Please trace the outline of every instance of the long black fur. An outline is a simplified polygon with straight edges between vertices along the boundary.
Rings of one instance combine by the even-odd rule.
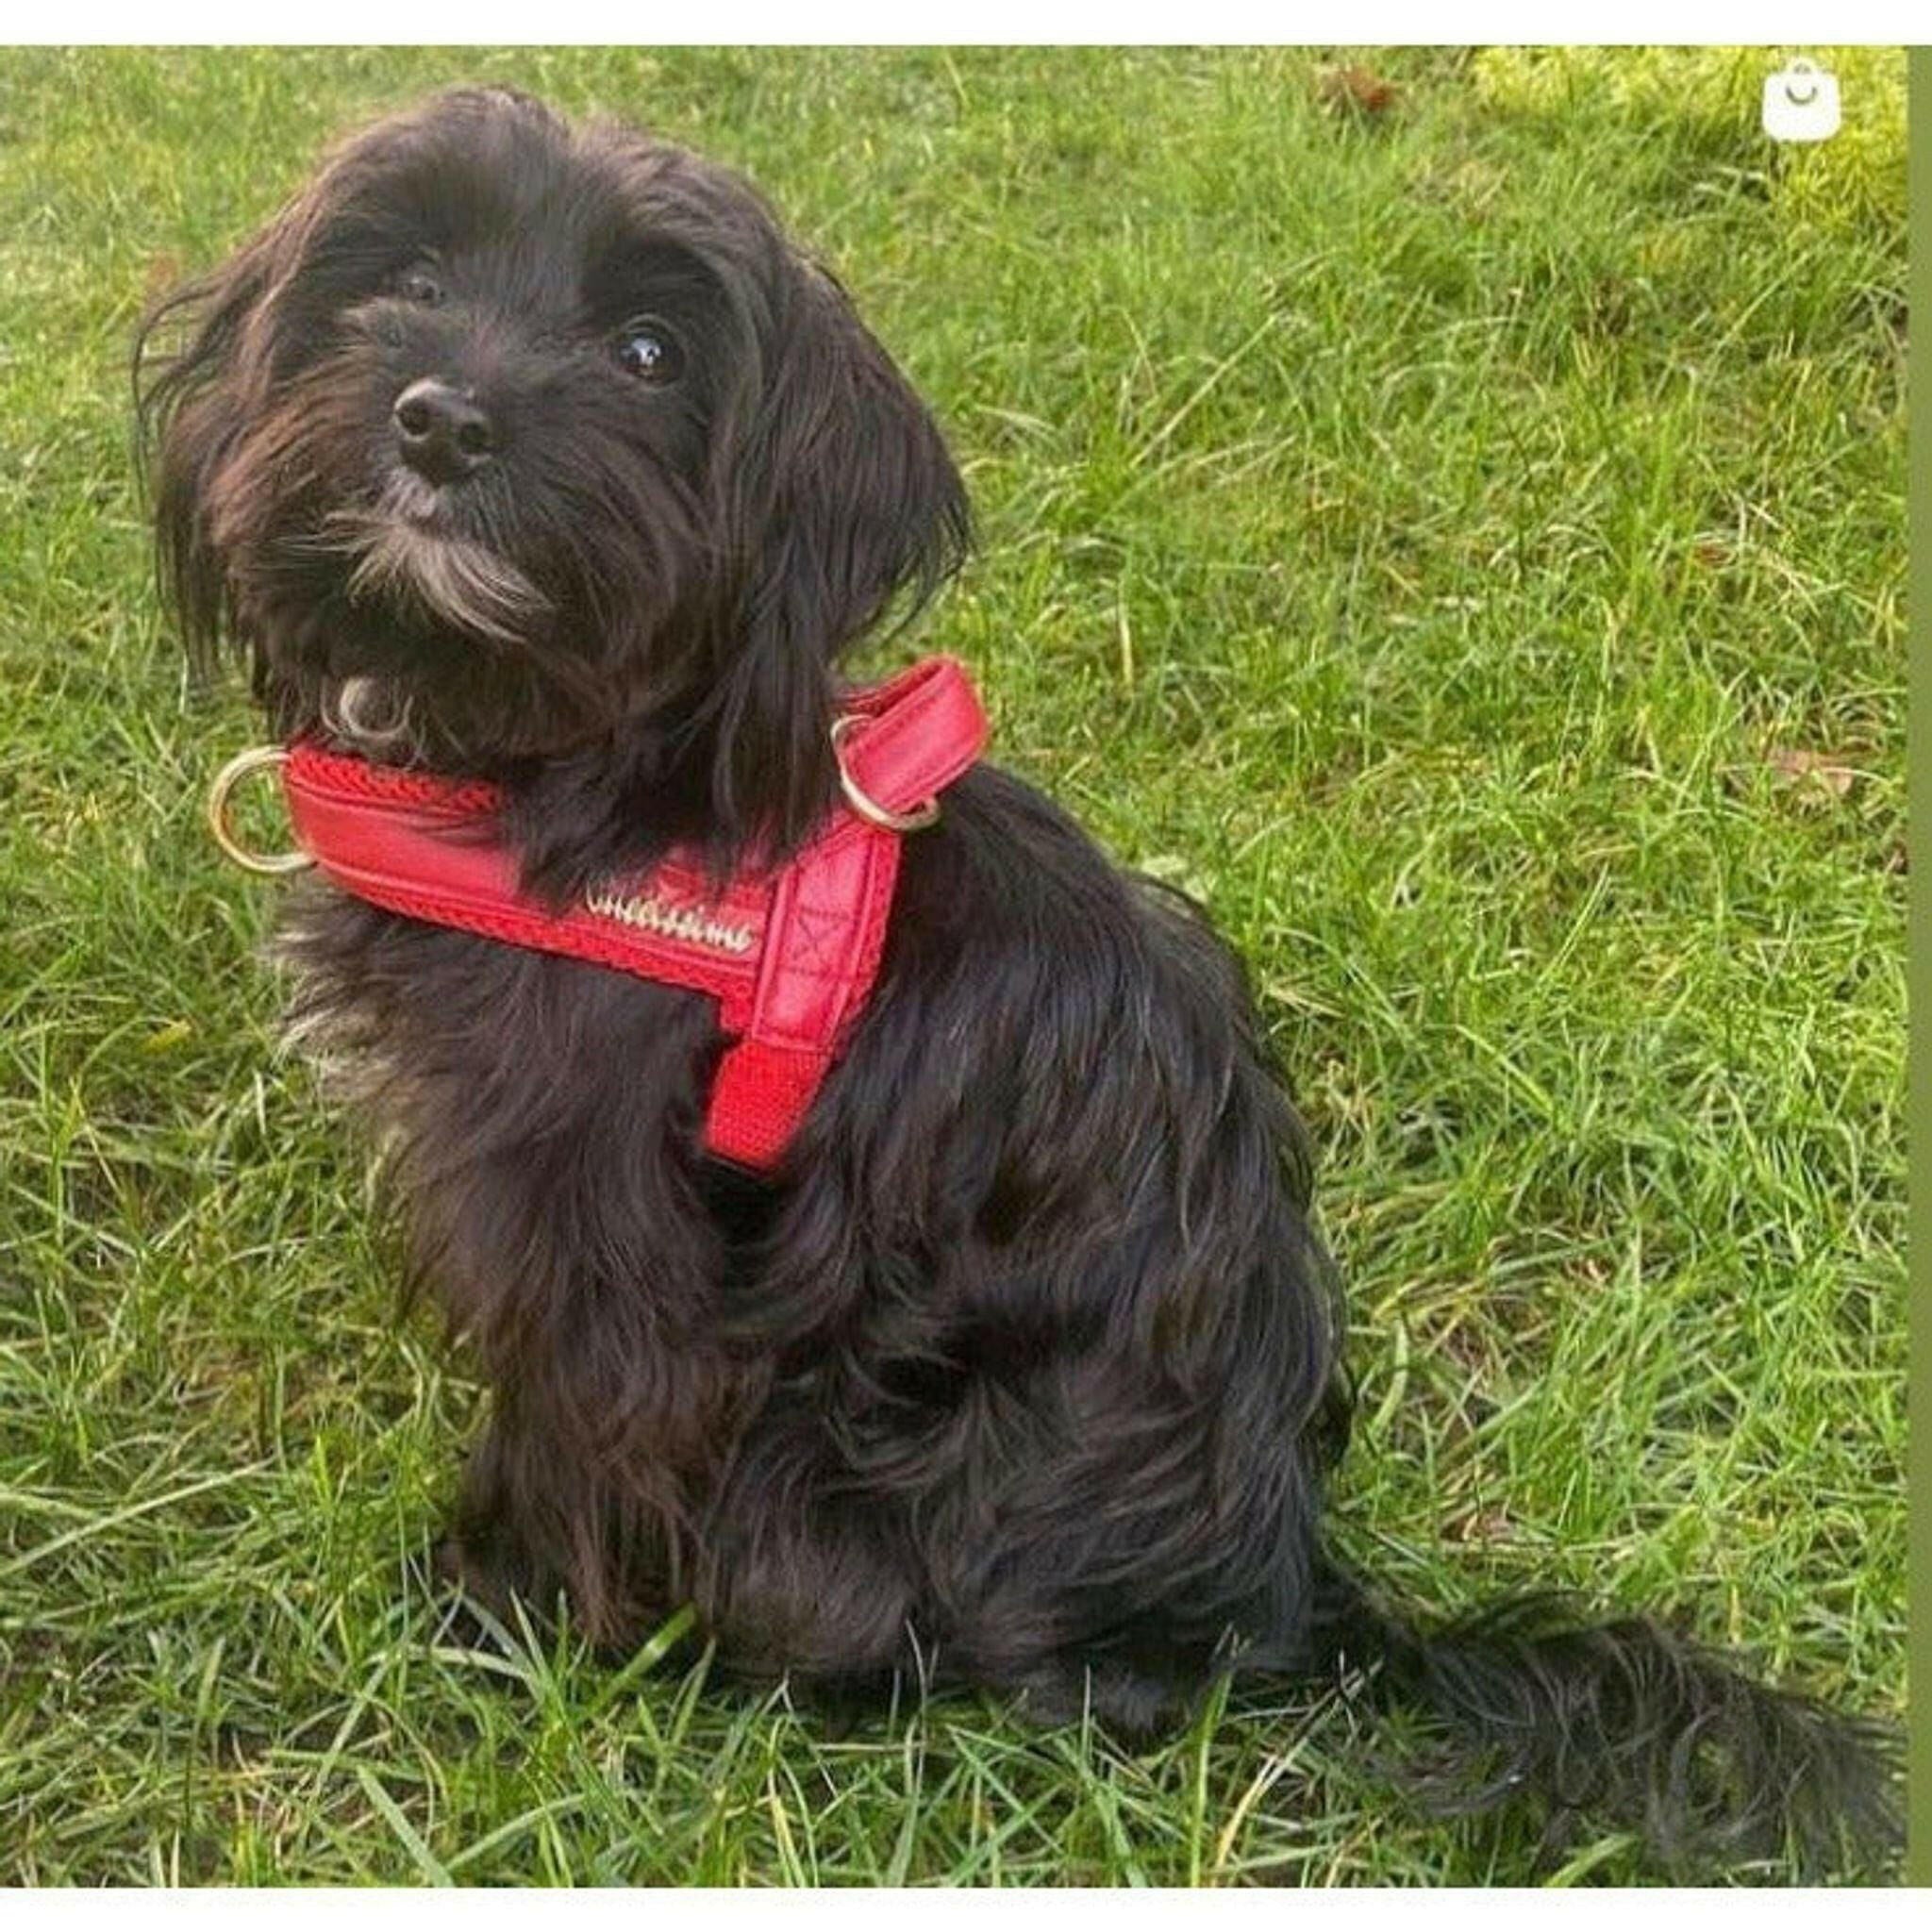
[[[1114,867],[1061,810],[1008,774],[981,766],[949,792],[941,824],[910,840],[878,990],[777,1177],[759,1181],[704,1157],[696,1134],[721,1037],[702,997],[393,917],[314,884],[298,889],[285,934],[298,974],[294,1022],[386,1134],[425,1276],[494,1391],[448,1548],[454,1568],[485,1598],[567,1599],[588,1631],[621,1644],[687,1600],[737,1670],[851,1691],[916,1675],[1014,1695],[1048,1722],[1088,1710],[1130,1737],[1179,1722],[1222,1672],[1361,1673],[1441,1727],[1432,1790],[1472,1807],[1524,1796],[1637,1827],[1671,1861],[1882,1854],[1899,1833],[1887,1738],[1748,1677],[1644,1619],[1589,1626],[1543,1604],[1513,1605],[1429,1636],[1373,1601],[1324,1546],[1322,1488],[1348,1430],[1338,1291],[1309,1220],[1310,1161],[1234,958],[1183,898]],[[610,124],[573,129],[525,96],[460,90],[360,133],[233,259],[150,317],[137,361],[165,590],[195,651],[240,645],[275,729],[325,731],[382,756],[499,779],[526,881],[555,900],[680,844],[719,867],[796,847],[833,800],[838,658],[896,604],[921,601],[958,565],[969,532],[965,493],[934,421],[836,287],[730,173]],[[405,386],[433,375],[475,397],[494,429],[491,459],[431,498],[406,476],[390,411]],[[642,326],[671,361],[641,377],[620,356]]]

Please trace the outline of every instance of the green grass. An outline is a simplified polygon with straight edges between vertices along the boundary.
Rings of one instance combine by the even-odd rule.
[[[1512,1584],[1567,1582],[1610,1607],[1672,1606],[1689,1626],[1864,1710],[1903,1706],[1903,241],[1896,142],[1771,155],[1748,120],[1699,95],[1528,75],[1503,56],[1370,56],[1403,90],[1380,117],[1326,106],[1314,56],[1284,52],[49,53],[0,52],[0,1878],[22,1881],[1466,1882],[1536,1875],[1524,1825],[1420,1821],[1364,1772],[1367,1719],[1329,1697],[1218,1705],[1170,1749],[1139,1757],[958,1701],[845,1731],[657,1660],[600,1666],[568,1636],[466,1647],[411,1575],[448,1497],[478,1392],[424,1320],[392,1318],[399,1242],[350,1137],[271,1043],[278,990],[256,956],[275,894],[219,863],[197,817],[206,776],[254,732],[238,693],[192,694],[157,614],[128,458],[125,350],[145,291],[222,253],[291,190],[331,131],[446,77],[488,75],[630,114],[747,168],[840,273],[946,422],[977,499],[984,551],[922,633],[972,660],[995,709],[998,755],[1073,806],[1115,854],[1191,885],[1253,964],[1272,1032],[1322,1148],[1324,1219],[1351,1281],[1363,1420],[1339,1498],[1348,1548],[1395,1589],[1447,1608]],[[1630,1847],[1584,1838],[1562,1876],[1630,1877]],[[1887,55],[1847,113],[1903,81]]]

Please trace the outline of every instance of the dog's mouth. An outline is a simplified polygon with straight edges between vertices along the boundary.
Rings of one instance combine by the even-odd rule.
[[[352,602],[399,602],[453,629],[500,645],[525,642],[551,610],[550,601],[528,575],[493,544],[460,527],[449,492],[405,470],[388,475],[374,505],[336,511],[325,520],[325,541],[352,559],[346,587]]]
[[[391,472],[383,486],[379,506],[380,512],[429,531],[441,525],[447,525],[452,516],[452,493],[447,487],[435,484],[407,469],[398,468]]]

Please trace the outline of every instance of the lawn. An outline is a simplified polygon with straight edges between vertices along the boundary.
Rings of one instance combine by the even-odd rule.
[[[1372,1720],[1331,1692],[1241,1698],[1152,1756],[957,1700],[839,1730],[645,1654],[614,1670],[562,1635],[465,1639],[416,1576],[479,1407],[465,1363],[394,1305],[401,1242],[358,1146],[273,1042],[278,989],[258,956],[276,894],[223,865],[199,828],[206,777],[254,733],[239,690],[192,691],[158,613],[128,447],[127,340],[146,296],[219,256],[290,192],[332,131],[449,77],[488,76],[625,113],[746,168],[842,278],[945,422],[975,493],[982,550],[918,637],[970,659],[994,709],[997,757],[1065,800],[1120,858],[1187,885],[1252,962],[1274,1044],[1321,1148],[1324,1221],[1350,1281],[1362,1418],[1338,1497],[1344,1548],[1395,1592],[1446,1610],[1515,1584],[1567,1583],[1607,1607],[1650,1607],[1861,1710],[1904,1701],[1904,58],[1845,54],[1847,131],[1825,149],[1773,153],[1754,123],[1762,58],[1158,51],[393,52],[0,53],[0,1881],[1289,1883],[1632,1878],[1632,1846],[1587,1833],[1540,1866],[1531,1824],[1423,1820],[1365,1769]]]

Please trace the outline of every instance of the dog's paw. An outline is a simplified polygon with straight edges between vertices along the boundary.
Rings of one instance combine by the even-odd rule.
[[[451,1533],[440,1538],[428,1554],[429,1581],[439,1593],[454,1592],[458,1609],[480,1611],[498,1624],[512,1627],[513,1605],[518,1593],[512,1581],[490,1554],[458,1534]]]

